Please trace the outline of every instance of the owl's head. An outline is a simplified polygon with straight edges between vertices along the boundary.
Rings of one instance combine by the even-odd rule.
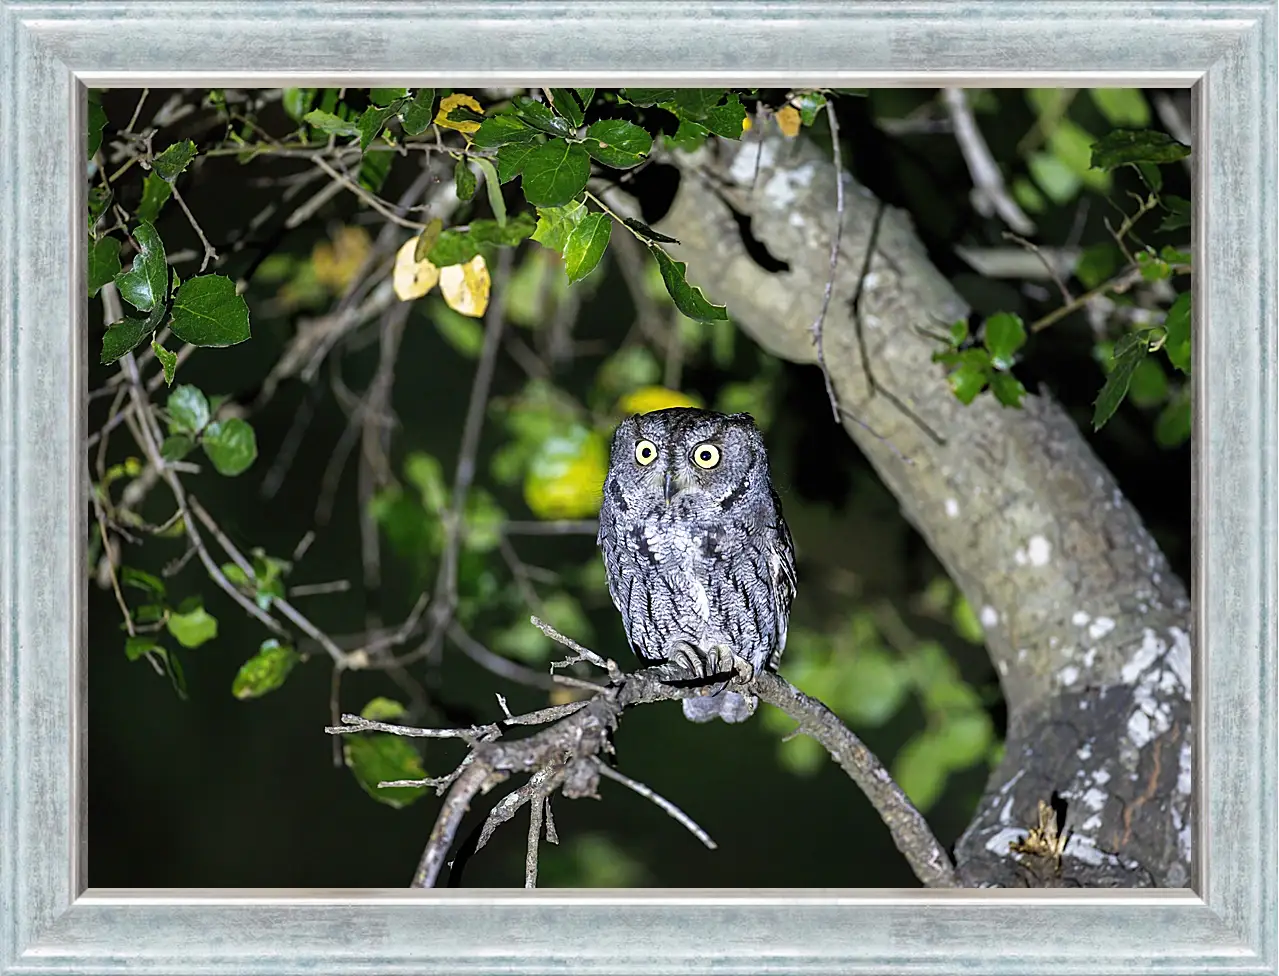
[[[658,505],[676,507],[688,515],[699,510],[724,509],[753,489],[765,491],[769,482],[767,457],[761,433],[748,413],[726,414],[680,406],[633,416],[622,422],[612,438],[609,481],[630,507],[646,510]]]

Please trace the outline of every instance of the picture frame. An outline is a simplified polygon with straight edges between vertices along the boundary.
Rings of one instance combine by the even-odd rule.
[[[646,0],[410,0],[282,0],[0,0],[4,95],[0,102],[0,258],[5,294],[0,306],[0,974],[139,973],[241,974],[580,973],[1274,973],[1277,965],[1279,562],[1279,331],[1276,326],[1276,3],[1267,2],[1029,0],[721,2]],[[84,496],[86,326],[83,149],[86,87],[202,83],[261,86],[333,82],[349,84],[648,83],[1055,86],[1159,84],[1194,88],[1194,539],[1193,887],[1179,890],[726,891],[86,890],[86,596]]]

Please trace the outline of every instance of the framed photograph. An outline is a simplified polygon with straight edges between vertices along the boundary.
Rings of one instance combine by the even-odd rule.
[[[921,2],[251,2],[247,0],[2,0],[0,390],[0,974],[1130,972],[1263,974],[1277,971],[1279,520],[1275,3]]]

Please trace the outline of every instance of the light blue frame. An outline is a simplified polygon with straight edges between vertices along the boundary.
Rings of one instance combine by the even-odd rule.
[[[244,0],[0,0],[0,679],[0,974],[115,973],[163,974],[652,973],[1275,973],[1277,956],[1276,689],[1279,417],[1276,352],[1276,3],[1090,0],[892,0],[705,3],[616,0],[248,2]],[[86,85],[343,84],[646,83],[920,85],[1194,85],[1196,428],[1195,890],[1114,892],[636,891],[85,891],[85,508],[84,89]]]

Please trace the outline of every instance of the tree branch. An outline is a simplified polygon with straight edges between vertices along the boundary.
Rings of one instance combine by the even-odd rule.
[[[966,304],[931,263],[904,213],[888,207],[868,261],[865,240],[880,204],[867,190],[854,184],[845,195],[849,227],[835,291],[854,295],[859,268],[867,266],[859,312],[866,338],[864,358],[856,338],[856,315],[845,304],[832,305],[825,325],[827,366],[839,398],[884,439],[846,416],[843,424],[979,615],[1009,709],[1007,753],[956,852],[966,884],[1018,884],[1017,866],[1006,845],[1035,823],[1038,802],[1058,791],[1069,803],[1068,824],[1077,838],[1066,851],[1065,872],[1088,883],[1185,885],[1189,878],[1189,605],[1185,591],[1134,510],[1068,415],[1044,394],[1028,396],[1023,409],[1006,409],[985,394],[967,408],[952,395],[932,355],[938,347],[918,326],[967,317]],[[683,242],[672,252],[709,293],[726,298],[733,321],[771,353],[803,364],[816,362],[808,330],[819,308],[828,274],[827,252],[835,210],[836,174],[822,150],[810,143],[768,136],[745,147],[722,140],[696,154],[671,154],[684,176],[671,208],[655,229]],[[747,253],[729,203],[788,272],[768,272]],[[942,437],[935,439],[887,397],[866,391],[863,379],[866,359],[873,361],[876,378]]]

